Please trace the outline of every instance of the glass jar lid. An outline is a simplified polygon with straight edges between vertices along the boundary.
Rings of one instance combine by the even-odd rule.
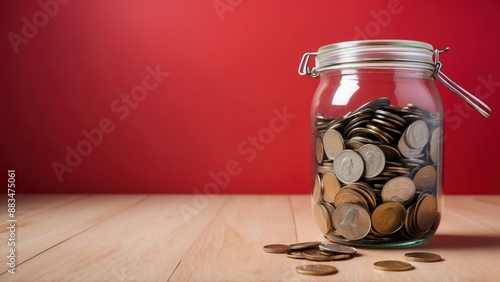
[[[316,73],[327,70],[348,67],[361,67],[365,66],[376,67],[398,67],[421,68],[427,69],[432,71],[436,68],[433,59],[434,51],[432,45],[423,42],[408,40],[362,40],[358,41],[352,41],[332,44],[321,47],[318,51],[316,57]]]

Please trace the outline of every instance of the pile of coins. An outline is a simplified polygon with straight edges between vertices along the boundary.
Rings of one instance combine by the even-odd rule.
[[[437,197],[438,172],[440,167],[441,137],[441,117],[437,114],[411,104],[402,107],[392,106],[388,98],[379,98],[368,103],[340,118],[332,118],[316,114],[315,154],[317,163],[317,171],[312,195],[315,204],[313,208],[316,223],[327,239],[335,242],[348,243],[355,241],[362,244],[377,244],[377,242],[392,242],[422,238],[434,232],[439,220]]]
[[[263,251],[270,253],[282,253],[287,255],[287,257],[295,259],[304,259],[312,261],[329,261],[350,259],[357,251],[355,248],[334,243],[322,243],[318,241],[313,241],[311,242],[305,242],[286,245],[288,244],[274,244],[263,246]]]
[[[311,242],[306,242],[290,244],[273,244],[262,246],[265,253],[286,254],[288,258],[299,259],[305,259],[311,261],[321,262],[330,261],[343,260],[352,258],[357,252],[356,248],[335,243],[323,243],[316,240]],[[334,274],[338,272],[337,268],[329,265],[315,264],[296,266],[296,272],[300,274],[317,276]],[[404,271],[414,269],[410,263],[398,260],[385,260],[375,262],[372,266],[376,269],[386,271]],[[420,262],[436,262],[442,260],[441,256],[437,254],[425,252],[413,252],[404,254],[407,261]]]

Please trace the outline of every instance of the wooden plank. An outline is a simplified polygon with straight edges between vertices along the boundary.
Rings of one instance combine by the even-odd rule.
[[[262,248],[264,245],[276,243],[291,243],[296,242],[295,228],[288,196],[281,196],[241,195],[232,197],[222,208],[219,213],[207,226],[203,233],[186,252],[179,265],[169,281],[246,281],[255,280],[259,281],[286,280],[296,278],[293,265],[299,263],[281,254],[273,254],[265,253]]]
[[[19,266],[15,279],[7,273],[0,277],[0,280],[45,281],[63,280],[94,281],[166,281],[179,263],[182,256],[196,238],[200,236],[204,228],[217,212],[225,200],[226,196],[216,196],[210,199],[191,195],[152,195],[145,200],[111,218],[84,231],[26,262]],[[95,201],[105,202],[99,196],[93,201],[86,201],[87,207],[96,207]],[[191,216],[182,217],[189,206],[197,211]],[[117,198],[116,200],[106,199],[112,205],[119,205],[121,200]]]
[[[16,218],[21,219],[27,216],[62,205],[89,196],[88,194],[17,194],[15,197],[17,210],[16,211]],[[2,209],[2,213],[7,212],[7,209]]]
[[[115,215],[125,209],[145,198],[145,195],[93,195],[88,197],[82,197],[76,200],[70,196],[68,201],[61,200],[59,205],[55,205],[51,208],[44,209],[40,207],[40,211],[21,217],[16,224],[16,264],[18,265],[64,241],[93,226]],[[0,245],[0,274],[8,270],[6,253],[8,253],[8,247],[6,243]],[[9,231],[5,227],[0,232],[1,234],[5,234]]]
[[[340,272],[332,276],[318,277],[303,276],[295,273],[295,266],[317,263],[287,258],[284,254],[269,254],[262,251],[262,245],[274,243],[291,243],[323,238],[312,217],[310,195],[275,196],[271,195],[249,195],[215,196],[209,199],[190,195],[154,195],[127,209],[122,202],[106,196],[92,196],[64,205],[60,205],[25,217],[26,229],[19,229],[30,234],[18,240],[20,253],[35,247],[35,241],[41,244],[52,237],[61,237],[47,245],[42,252],[18,266],[16,275],[5,273],[0,276],[0,281],[51,281],[55,280],[100,281],[222,281],[287,281],[292,280],[333,281],[496,281],[500,275],[500,266],[497,262],[500,251],[500,235],[497,229],[497,211],[500,206],[500,196],[446,196],[444,214],[437,234],[425,245],[410,249],[358,249],[358,256],[350,260],[318,263],[336,266]],[[413,251],[427,251],[440,254],[444,261],[432,263],[413,263],[415,269],[403,272],[385,272],[373,269],[373,262],[388,259],[404,260],[404,254]],[[91,226],[71,237],[61,236],[58,232],[66,232],[83,225]],[[117,210],[120,205],[123,210],[107,220],[99,217]],[[195,215],[184,220],[182,211],[193,211],[189,206],[194,208]],[[49,224],[55,220],[59,224]]]

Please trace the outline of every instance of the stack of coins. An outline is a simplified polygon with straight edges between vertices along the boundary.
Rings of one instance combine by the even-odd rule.
[[[402,241],[424,237],[434,232],[439,218],[437,203],[437,189],[441,144],[441,117],[437,114],[412,104],[402,107],[392,106],[388,98],[379,98],[367,103],[356,110],[342,117],[335,118],[327,117],[321,114],[316,114],[315,153],[317,167],[312,195],[315,204],[313,210],[317,225],[329,240],[344,243],[361,240],[369,244],[390,241]]]
[[[350,259],[358,252],[355,248],[334,243],[323,243],[316,241],[305,242],[286,245],[288,244],[273,244],[264,246],[263,250],[268,253],[282,253],[287,255],[287,257],[295,259],[305,259],[311,261],[332,261]]]

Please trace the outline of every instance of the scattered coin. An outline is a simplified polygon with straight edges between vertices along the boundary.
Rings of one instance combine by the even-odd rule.
[[[337,273],[339,271],[334,266],[326,265],[304,265],[300,266],[296,266],[296,272],[300,274],[315,276],[317,276],[328,275]]]
[[[265,245],[263,248],[264,251],[268,253],[287,253],[290,249],[289,245],[283,244],[271,244],[269,245]]]
[[[304,254],[303,256],[303,251],[293,251],[291,250],[286,253],[287,257],[295,259],[305,259]]]
[[[437,254],[425,252],[413,252],[409,253],[406,253],[405,255],[405,259],[409,261],[420,262],[434,262],[439,261],[441,260],[441,256]]]
[[[373,266],[375,269],[386,271],[404,271],[413,269],[413,266],[409,263],[403,261],[393,260],[387,260],[383,261],[379,261],[374,263]]]
[[[313,248],[315,249],[310,249],[303,251],[303,255],[305,259],[313,261],[324,261],[341,260],[348,259],[352,257],[352,255],[350,254],[334,254],[322,252],[319,248]]]

